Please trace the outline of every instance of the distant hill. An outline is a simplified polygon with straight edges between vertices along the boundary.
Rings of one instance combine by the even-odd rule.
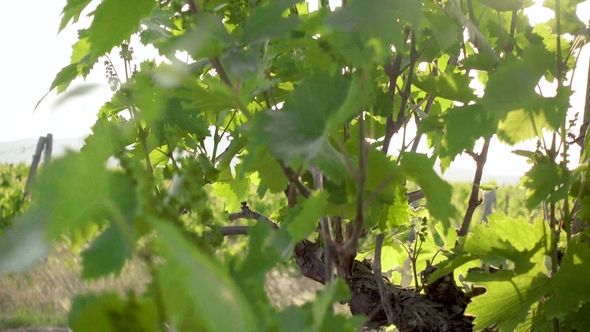
[[[0,142],[0,163],[18,163],[22,162],[30,164],[36,149],[38,139],[24,139],[8,142]],[[78,151],[84,144],[84,137],[79,138],[61,139],[54,139],[52,156],[57,157],[63,155],[68,149]],[[451,182],[473,182],[474,170],[455,167],[451,165],[444,174],[443,178]],[[519,183],[519,177],[511,175],[500,175],[484,173],[482,183],[487,183],[494,181],[499,185],[515,185]]]

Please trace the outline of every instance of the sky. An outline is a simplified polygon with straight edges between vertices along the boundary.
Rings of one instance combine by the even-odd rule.
[[[86,84],[91,84],[93,88],[89,94],[64,100],[63,95],[57,96],[54,91],[46,97],[37,109],[33,111],[36,104],[46,93],[57,72],[68,64],[72,45],[77,41],[77,29],[88,27],[90,20],[82,17],[78,24],[68,27],[58,34],[58,28],[65,0],[48,1],[44,0],[31,0],[26,3],[28,10],[23,12],[23,3],[16,1],[8,1],[4,3],[0,12],[0,31],[3,31],[3,45],[0,60],[4,82],[0,90],[3,102],[0,111],[0,142],[5,142],[28,138],[37,138],[51,132],[55,138],[79,138],[89,134],[99,108],[112,94],[107,84],[104,66],[100,60],[85,81],[80,78],[71,85],[70,89]],[[525,142],[513,147],[507,146],[495,139],[491,142],[486,169],[486,173],[502,175],[521,175],[530,168],[525,159],[510,153],[514,149],[534,149],[534,142]],[[583,113],[590,47],[584,47],[576,71],[573,84],[575,92],[571,100],[572,111]],[[535,9],[529,11],[529,17],[534,23],[550,19],[552,12],[535,5]],[[453,165],[468,169],[475,169],[475,164],[469,156],[458,156]],[[586,1],[578,7],[578,12],[583,21],[587,23],[590,16],[590,1]],[[138,61],[154,56],[154,51],[139,51],[139,45],[134,45]],[[580,150],[571,149],[572,155],[576,160]]]

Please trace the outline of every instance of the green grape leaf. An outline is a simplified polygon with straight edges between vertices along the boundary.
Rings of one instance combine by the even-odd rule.
[[[36,103],[34,110],[36,110],[40,104],[44,99],[53,89],[57,88],[58,93],[64,92],[70,84],[78,75],[77,64],[70,64],[61,69],[56,75],[50,87],[48,92]]]
[[[545,258],[548,254],[550,243],[548,226],[540,219],[536,220],[534,224],[531,224],[523,218],[516,219],[499,214],[488,215],[488,225],[482,224],[477,226],[464,238],[459,238],[460,244],[453,249],[453,253],[449,259],[439,264],[436,271],[430,276],[429,283],[440,277],[473,260],[478,259],[488,264],[502,265],[506,269],[511,269],[517,274],[524,274],[535,275],[545,271]],[[510,261],[513,265],[507,264],[506,260]]]
[[[438,116],[430,116],[424,120],[421,131],[426,132],[434,131],[441,134],[441,143],[439,149],[439,156],[442,160],[441,165],[443,169],[460,154],[465,150],[472,151],[477,140],[482,137],[489,138],[495,133],[497,127],[497,123],[491,115],[478,104],[459,107],[453,107],[446,112]]]
[[[495,324],[500,331],[514,331],[519,323],[524,322],[532,305],[539,301],[546,293],[545,289],[550,280],[547,275],[542,273],[514,275],[513,271],[505,270],[501,270],[493,274],[485,272],[473,272],[468,274],[465,280],[486,288],[486,293],[482,295],[474,297],[468,305],[464,314],[475,316],[474,325],[474,330],[481,330]]]
[[[217,156],[219,161],[216,167],[218,170],[223,171],[229,167],[231,163],[238,154],[247,146],[248,140],[241,136],[239,137],[234,137],[231,141],[226,149],[222,154]]]
[[[453,72],[449,74],[443,74],[436,76],[429,74],[416,75],[412,83],[412,84],[433,96],[466,103],[477,99],[473,92],[476,91],[468,85],[471,83],[471,79],[467,74]]]
[[[220,173],[220,171],[216,169],[212,162],[208,159],[206,155],[202,154],[197,155],[197,160],[202,170],[206,180],[211,181],[213,182],[218,180]]]
[[[588,317],[590,317],[590,303],[586,302],[576,311],[572,312],[571,311],[565,316],[564,323],[567,324],[571,324],[571,328],[579,331],[583,331],[588,325]],[[544,316],[546,322],[552,322],[548,321]],[[547,332],[552,331],[548,329]],[[521,331],[524,332],[526,331]]]
[[[99,159],[93,153],[74,153],[70,152],[65,157],[55,160],[48,166],[44,170],[36,180],[33,193],[37,200],[40,207],[45,211],[47,218],[47,232],[50,240],[58,240],[63,235],[81,228],[88,224],[93,222],[96,213],[108,202],[112,202],[109,197],[109,173],[105,168],[103,161]],[[64,178],[64,174],[69,175]]]
[[[121,44],[133,33],[139,28],[140,20],[149,16],[156,3],[151,0],[130,0],[126,1],[110,0],[104,0],[98,6],[94,12],[94,17],[88,32],[88,39],[92,46],[90,49],[93,58],[97,58],[111,51],[112,48]]]
[[[481,2],[487,6],[488,6],[499,12],[508,11],[514,11],[519,10],[522,6],[522,0],[478,0]]]
[[[326,125],[326,131],[330,133],[338,129],[345,123],[347,123],[359,113],[359,110],[363,109],[372,98],[372,87],[369,83],[371,80],[368,73],[361,71],[353,73],[346,97],[346,98],[340,108],[334,113],[330,115]]]
[[[463,26],[467,28],[469,39],[472,44],[476,46],[480,54],[484,54],[488,58],[490,62],[497,63],[501,60],[492,47],[489,42],[479,29],[477,25],[464,14],[459,4],[458,0],[450,0],[445,5],[444,9],[450,16],[454,18]]]
[[[566,115],[567,110],[570,106],[569,99],[572,91],[567,88],[569,90],[559,89],[564,93],[559,93],[557,97],[545,98],[537,95],[532,96],[526,107],[521,109],[512,111],[507,114],[505,119],[500,121],[498,127],[498,137],[502,140],[509,143],[515,143],[542,136],[543,129],[554,131],[558,129],[563,119]]]
[[[435,11],[424,12],[423,14],[427,22],[429,27],[432,31],[441,51],[447,51],[452,47],[459,44],[461,40],[461,28],[457,21],[453,19],[440,10],[439,7],[435,7]]]
[[[85,279],[94,279],[106,276],[112,273],[119,275],[127,259],[131,258],[136,238],[134,227],[134,220],[135,214],[138,204],[136,199],[135,188],[130,178],[126,177],[123,173],[113,173],[109,178],[110,183],[108,196],[112,201],[105,205],[105,209],[102,213],[106,219],[111,220],[111,225],[93,241],[89,248],[88,248],[81,253],[83,269],[81,275]]]
[[[288,219],[284,224],[294,243],[296,243],[308,237],[313,232],[316,230],[320,217],[325,216],[325,211],[327,204],[327,193],[318,191],[316,191],[304,202],[301,204],[302,208],[292,219]]]
[[[127,259],[131,258],[133,252],[133,248],[127,239],[125,239],[116,225],[111,225],[93,241],[90,247],[81,253],[83,266],[81,278],[89,280],[107,276],[113,272],[115,276],[119,275]]]
[[[407,191],[407,187],[398,184],[395,188],[395,196],[394,200],[393,205],[389,206],[387,213],[387,220],[383,227],[380,224],[380,228],[382,231],[389,230],[402,226],[407,225],[410,220],[410,214],[411,208],[408,204],[406,193]]]
[[[288,182],[282,168],[275,158],[270,155],[266,146],[260,146],[251,154],[246,154],[243,158],[243,166],[242,168],[243,172],[258,172],[258,176],[260,179],[260,191],[266,192],[267,189],[272,193],[278,193],[282,192],[287,188]]]
[[[577,5],[585,0],[559,0],[561,17],[560,24],[560,30],[562,34],[579,32],[581,30],[586,28],[586,24],[582,22],[577,14]],[[543,6],[552,10],[555,10],[556,6],[556,0],[547,0],[543,2]],[[553,32],[556,33],[557,31],[556,25],[556,21],[553,17],[547,24],[552,27]]]
[[[337,111],[345,100],[349,84],[348,80],[340,75],[331,76],[321,72],[315,72],[300,83],[280,111],[268,110],[257,114],[252,132],[259,142],[265,143],[273,155],[289,163],[297,157],[313,163],[335,181],[343,179],[347,172],[343,156],[334,149],[328,141],[326,134],[326,128],[329,117]]]
[[[206,256],[190,244],[173,225],[168,222],[156,220],[150,221],[160,240],[161,255],[167,262],[156,267],[156,271],[166,310],[170,317],[176,317],[187,330],[230,331],[256,331],[255,317],[250,304],[246,300],[243,294],[225,270],[213,261],[214,258]]]
[[[332,29],[348,33],[345,35],[337,34],[332,43],[350,58],[355,59],[354,63],[360,65],[367,62],[367,60],[382,63],[389,51],[390,45],[394,45],[398,52],[406,48],[405,41],[398,32],[403,30],[403,25],[397,20],[390,18],[395,17],[403,19],[410,23],[418,30],[422,17],[421,6],[420,2],[415,0],[399,2],[383,0],[371,0],[356,3],[352,2],[343,8],[330,14],[324,22]]]
[[[231,213],[239,211],[241,206],[241,202],[245,200],[248,191],[250,187],[250,177],[245,177],[241,179],[237,178],[230,181],[221,182],[217,182],[213,183],[213,187],[216,195],[221,198],[225,198],[226,200],[225,210]]]
[[[527,209],[531,210],[538,206],[542,201],[548,198],[552,201],[556,201],[565,198],[567,195],[568,184],[570,181],[570,173],[565,170],[559,165],[548,163],[537,163],[521,178],[521,185],[527,189],[526,205]]]
[[[433,161],[423,154],[411,153],[402,153],[400,156],[400,169],[402,173],[407,179],[416,183],[422,190],[426,198],[426,207],[433,217],[443,222],[445,225],[450,223],[450,218],[456,214],[456,209],[451,205],[452,187],[446,181],[442,180],[438,174],[434,170]]]
[[[289,31],[295,28],[298,24],[298,19],[296,15],[292,15],[288,17],[282,17],[283,12],[300,1],[296,0],[280,0],[257,6],[250,14],[244,24],[244,31],[242,32],[240,40],[245,43],[250,43],[263,41],[267,39],[278,38],[284,35]]]
[[[409,259],[408,252],[404,248],[402,244],[396,241],[392,238],[385,241],[382,246],[381,260],[381,264],[382,272],[386,273],[391,270],[393,270],[404,265],[405,261]],[[375,248],[374,247],[368,251],[358,254],[356,258],[358,260],[362,260],[375,252]]]
[[[345,281],[341,277],[327,283],[323,291],[317,296],[316,300],[312,302],[312,315],[314,322],[314,328],[310,331],[324,331],[321,327],[323,326],[324,320],[327,315],[327,312],[331,309],[334,302],[339,301],[344,301],[350,299],[350,291]]]
[[[203,83],[193,79],[188,79],[183,81],[183,90],[175,92],[175,95],[179,98],[190,100],[190,101],[195,103],[195,106],[204,111],[209,111],[218,112],[224,110],[231,109],[235,107],[231,97],[226,90],[222,87],[214,85],[214,81],[208,86],[203,85]]]
[[[67,25],[71,20],[73,24],[74,23],[78,22],[81,13],[92,0],[68,0],[62,12],[62,17],[58,31],[61,32]]]
[[[141,299],[136,298],[134,293],[130,293],[127,300],[120,297],[120,295],[114,292],[108,292],[99,294],[91,294],[80,295],[75,298],[68,319],[69,323],[69,327],[76,331],[86,332],[95,331],[118,331],[141,332],[153,332],[157,331],[157,316],[156,307],[152,300]]]
[[[228,47],[237,43],[231,35],[230,35],[222,21],[223,19],[221,16],[201,11],[196,16],[197,26],[176,39],[171,39],[166,51],[174,51],[178,48],[187,51],[194,60],[213,57],[220,57]]]
[[[111,322],[111,312],[121,312],[124,305],[124,301],[119,294],[113,292],[111,293],[78,295],[74,300],[68,319],[68,323],[69,327],[76,331],[110,331],[115,330]]]
[[[531,307],[525,321],[521,323],[515,328],[515,332],[528,332],[532,331],[539,332],[549,332],[553,331],[552,321],[547,319],[546,314],[544,308],[544,303],[540,301],[531,306]]]
[[[45,235],[46,221],[43,211],[37,208],[32,207],[25,213],[17,217],[12,228],[8,229],[5,233],[0,235],[0,274],[3,272],[22,272],[35,263],[49,254],[50,250],[50,246]]]
[[[554,296],[548,299],[546,303],[546,310],[548,318],[560,317],[566,314],[570,311],[578,310],[581,304],[590,300],[590,280],[587,276],[587,267],[590,262],[590,249],[588,243],[583,241],[581,237],[577,236],[570,240],[558,271],[552,277],[550,281],[554,291]]]
[[[241,280],[253,277],[259,277],[263,280],[265,280],[266,273],[274,267],[280,261],[281,256],[266,240],[271,237],[271,232],[275,232],[267,222],[257,222],[255,225],[250,227],[248,231],[248,253],[246,257],[243,261],[238,271],[234,272],[234,276],[235,280]]]

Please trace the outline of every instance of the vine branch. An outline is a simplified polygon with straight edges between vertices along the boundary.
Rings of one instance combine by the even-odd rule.
[[[476,163],[476,170],[474,175],[474,179],[469,200],[467,209],[463,220],[462,225],[458,233],[458,236],[466,236],[468,232],[469,226],[473,216],[475,210],[482,202],[479,198],[479,185],[480,185],[484,167],[487,160],[487,156],[489,148],[490,140],[489,138],[485,138],[484,144],[480,153],[476,154],[472,152],[468,153],[472,156]]]

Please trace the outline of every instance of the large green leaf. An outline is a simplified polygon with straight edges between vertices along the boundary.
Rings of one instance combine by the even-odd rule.
[[[452,187],[446,181],[442,180],[438,174],[434,170],[433,161],[423,154],[411,153],[403,153],[400,157],[400,169],[402,173],[407,179],[416,183],[422,190],[426,198],[426,206],[433,217],[444,222],[446,224],[450,224],[450,219],[456,214],[456,210],[451,203]]]
[[[540,273],[529,275],[528,274],[516,275],[511,271],[507,270],[502,270],[492,274],[485,272],[473,273],[469,273],[466,279],[467,282],[472,282],[480,286],[486,287],[486,293],[480,296],[474,297],[467,307],[465,314],[475,316],[474,325],[474,330],[480,330],[491,326],[495,324],[499,330],[509,332],[514,331],[519,323],[524,322],[532,305],[541,300],[546,294],[545,288],[549,282],[548,275]]]
[[[318,191],[315,191],[302,205],[301,211],[285,222],[285,226],[292,239],[295,244],[307,237],[316,230],[320,217],[324,217],[327,203],[327,193]]]
[[[471,78],[465,74],[459,73],[452,73],[448,74],[443,74],[436,76],[429,74],[425,74],[416,76],[412,83],[416,86],[433,96],[467,103],[476,99],[475,95],[473,94],[474,89],[470,88]]]
[[[556,201],[565,198],[567,195],[568,186],[566,185],[570,179],[570,173],[565,170],[559,165],[544,162],[535,164],[521,179],[521,185],[527,189],[526,208],[531,210],[540,204],[544,200],[548,198],[552,201]]]
[[[50,246],[45,235],[46,219],[42,211],[37,208],[31,208],[25,213],[15,219],[15,225],[0,236],[0,275],[3,272],[21,272],[48,255],[50,251]]]
[[[550,240],[549,229],[545,223],[540,219],[531,224],[523,218],[516,219],[498,214],[493,214],[488,217],[488,225],[482,224],[478,225],[464,239],[460,239],[460,244],[453,249],[454,254],[450,256],[448,260],[439,264],[437,270],[431,275],[430,283],[437,278],[447,274],[466,263],[473,260],[480,260],[490,264],[498,265],[500,264],[512,270],[518,275],[523,274],[535,275],[546,271],[545,266],[545,258],[549,252]]]
[[[587,276],[587,268],[590,263],[590,248],[587,242],[584,242],[581,237],[575,236],[569,243],[558,271],[554,274],[550,280],[555,295],[547,300],[546,307],[548,318],[557,317],[567,314],[568,311],[576,311],[582,303],[590,301],[590,280]]]
[[[99,294],[91,294],[79,295],[74,299],[68,320],[68,324],[71,329],[82,332],[103,331],[156,332],[158,327],[156,307],[152,300],[139,299],[131,292],[128,299],[124,299],[118,294],[114,292],[106,292]]]
[[[429,132],[434,131],[440,134],[441,139],[438,151],[443,170],[447,168],[457,155],[461,154],[465,150],[472,151],[478,138],[490,138],[495,132],[497,127],[497,123],[491,115],[478,104],[459,107],[455,107],[438,116],[432,115],[425,119],[421,126],[420,130],[424,132]]]
[[[263,142],[267,145],[274,156],[284,160],[289,163],[297,158],[312,162],[319,167],[329,176],[335,180],[340,180],[346,175],[344,158],[329,143],[326,131],[328,122],[331,115],[336,113],[345,100],[350,80],[341,75],[331,76],[322,72],[317,72],[304,79],[294,91],[280,111],[269,110],[259,113],[256,118],[256,123],[252,131],[259,142]]]
[[[298,0],[279,0],[257,6],[250,14],[244,25],[244,30],[241,36],[241,40],[246,43],[258,42],[271,38],[277,38],[282,36],[294,28],[298,23],[298,19],[296,15],[292,15],[288,17],[282,17],[284,11],[299,2]]]
[[[77,22],[82,11],[89,3],[90,5],[91,0],[68,0],[62,12],[62,17],[59,28],[60,33],[66,26],[71,20],[73,24]]]
[[[137,209],[137,203],[134,185],[129,178],[120,173],[114,173],[109,177],[110,183],[108,197],[113,201],[106,205],[106,210],[102,213],[106,219],[110,220],[111,224],[106,230],[93,241],[89,248],[81,253],[83,266],[81,276],[86,279],[93,279],[106,276],[112,273],[119,275],[127,259],[131,258],[136,238],[134,227],[134,223],[135,213]]]
[[[225,270],[190,244],[171,223],[152,219],[151,223],[160,240],[161,254],[167,263],[159,265],[156,269],[159,286],[161,290],[165,307],[169,317],[177,319],[185,329],[194,331],[205,329],[212,332],[237,331],[256,331],[254,313],[241,291],[230,278]]]
[[[111,51],[112,48],[119,45],[124,41],[139,28],[140,19],[150,16],[149,15],[156,4],[153,0],[128,0],[124,1],[114,0],[104,0],[98,6],[94,12],[94,17],[91,25],[88,31],[88,36],[91,47],[92,57],[97,58]]]

